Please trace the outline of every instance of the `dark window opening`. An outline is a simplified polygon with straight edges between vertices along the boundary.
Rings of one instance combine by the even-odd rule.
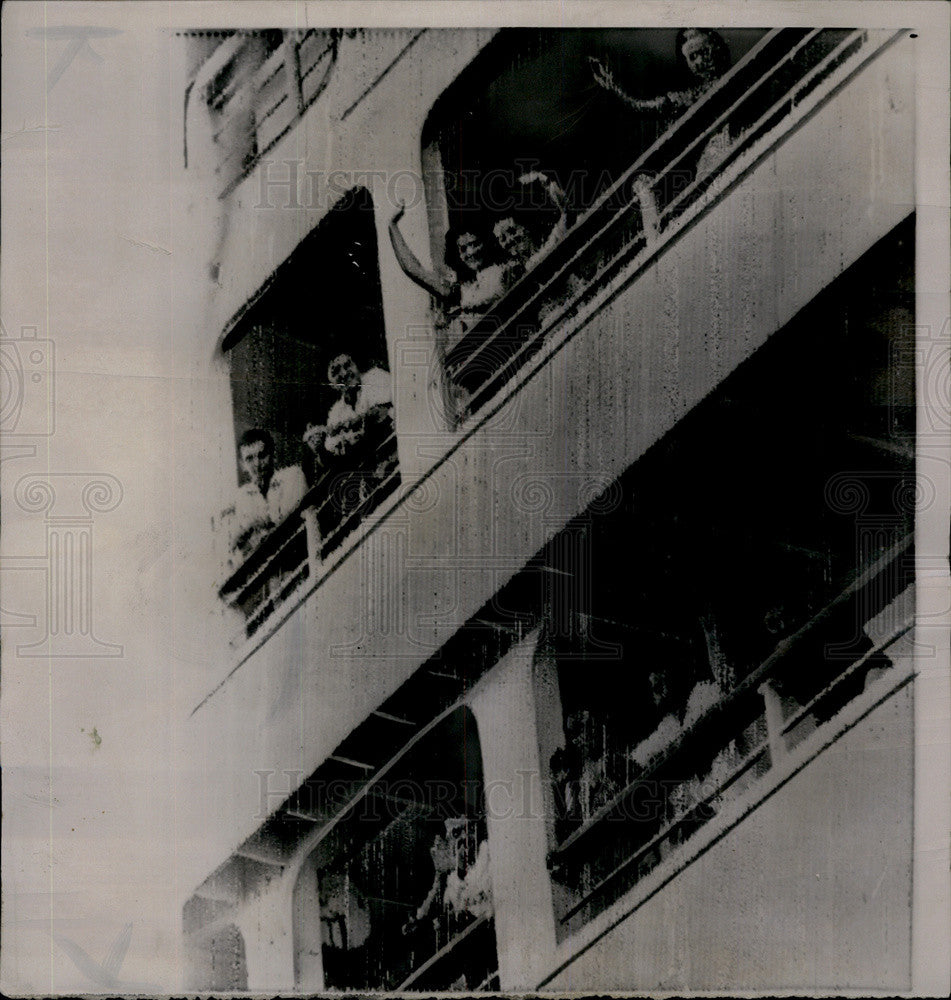
[[[544,559],[554,574],[538,656],[558,680],[562,741],[542,751],[549,765],[553,814],[551,865],[560,935],[575,929],[611,904],[786,754],[878,680],[910,664],[914,507],[914,404],[913,223],[908,221],[880,243],[724,382],[614,485],[612,510],[580,517],[551,544]]]
[[[329,989],[487,989],[497,968],[481,757],[475,721],[468,709],[458,709],[438,725],[365,795],[316,848],[316,892],[320,915],[324,985]]]
[[[221,595],[246,612],[255,625],[308,574],[308,551],[316,562],[335,548],[399,483],[391,383],[387,360],[372,200],[362,187],[344,197],[276,273],[225,340],[230,360],[236,452],[242,481],[234,506],[223,513],[219,530],[223,537],[228,579]],[[245,434],[263,429],[273,443],[270,480],[257,474],[249,464]]]
[[[583,211],[644,151],[667,129],[677,112],[632,111],[618,95],[598,84],[593,59],[610,69],[619,89],[634,97],[653,98],[690,89],[696,83],[676,52],[678,29],[584,29],[552,30],[512,29],[501,33],[437,103],[422,140],[437,145],[443,169],[449,225],[463,229],[471,216],[485,213],[490,220],[506,210],[517,191],[514,184],[517,174],[540,169],[556,178],[565,192],[571,213]],[[766,32],[762,29],[720,29],[719,34],[727,45],[729,65],[737,62]]]
[[[867,33],[845,29],[722,30],[688,29],[682,32],[656,29],[540,31],[517,29],[501,33],[435,105],[423,135],[433,261],[452,262],[463,243],[476,236],[483,246],[481,271],[457,271],[456,299],[440,292],[435,322],[446,374],[445,407],[458,421],[491,399],[543,345],[544,337],[694,204],[726,167],[793,112],[798,102],[869,42]],[[491,276],[486,262],[500,259],[502,276]],[[699,70],[687,57],[705,52]]]

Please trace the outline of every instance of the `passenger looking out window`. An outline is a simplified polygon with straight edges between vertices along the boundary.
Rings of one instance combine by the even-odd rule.
[[[463,227],[451,229],[446,236],[446,265],[441,271],[427,270],[409,248],[399,228],[399,223],[405,212],[402,202],[389,223],[390,238],[398,263],[407,276],[434,296],[442,314],[441,326],[455,329],[447,338],[446,349],[450,349],[466,330],[491,308],[504,292],[507,282],[507,269],[498,246],[478,222],[467,224]]]
[[[632,110],[638,113],[658,116],[666,127],[673,125],[685,112],[705,95],[730,68],[731,58],[729,49],[724,39],[717,31],[710,29],[687,28],[678,32],[675,45],[677,60],[693,83],[688,87],[652,97],[636,97],[626,92],[616,81],[613,71],[595,56],[588,56],[595,82],[607,91],[617,96]],[[708,140],[696,165],[696,177],[703,176],[719,162],[725,154],[731,142],[729,127],[725,126]]]
[[[647,98],[631,96],[616,82],[613,71],[596,57],[590,55],[589,60],[597,84],[618,97],[634,111],[644,114],[657,114],[670,126],[711,88],[730,66],[730,54],[725,42],[718,32],[707,29],[687,28],[678,33],[676,44],[677,59],[693,79],[693,85],[681,90],[671,91],[666,94]]]
[[[509,258],[510,282],[530,272],[566,235],[568,228],[567,199],[557,181],[542,172],[534,171],[521,175],[518,179],[519,186],[515,211],[504,216],[493,226],[493,232],[503,252]],[[565,301],[580,289],[582,282],[577,274],[569,273],[566,285],[554,296],[546,296],[538,306],[536,319],[541,323]]]
[[[392,396],[389,375],[376,366],[364,373],[360,372],[352,357],[342,353],[332,360],[328,368],[329,383],[336,387],[340,395],[331,407],[327,419],[327,433],[324,446],[329,453],[338,457],[350,456],[373,441],[374,433],[383,430],[388,434],[392,431]]]
[[[445,835],[437,832],[430,848],[430,854],[435,871],[433,883],[424,900],[403,926],[403,934],[411,934],[421,928],[428,918],[431,922],[439,945],[455,936],[468,919],[476,919],[493,914],[487,841],[479,833],[479,823],[459,817],[445,820]]]
[[[329,384],[340,394],[329,409],[325,424],[309,423],[303,437],[304,444],[313,452],[316,471],[334,473],[347,479],[338,483],[336,500],[346,514],[362,502],[396,470],[397,457],[395,447],[386,445],[394,432],[391,380],[388,373],[375,366],[362,374],[350,354],[340,354],[329,363],[327,374]]]
[[[567,231],[567,204],[564,193],[556,181],[539,171],[532,171],[519,176],[515,209],[498,220],[493,227],[493,233],[502,251],[507,257],[517,276],[530,270],[562,239]]]
[[[249,480],[238,488],[234,505],[223,512],[222,522],[227,528],[231,570],[237,567],[258,545],[267,534],[293,512],[303,498],[306,491],[306,485],[302,469],[296,465],[275,470],[274,441],[269,432],[259,429],[251,429],[242,435],[239,445],[239,464]]]

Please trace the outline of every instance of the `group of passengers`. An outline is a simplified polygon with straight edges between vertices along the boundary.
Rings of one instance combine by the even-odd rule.
[[[514,209],[496,215],[494,221],[475,221],[451,228],[445,238],[445,267],[431,270],[424,267],[409,247],[398,226],[406,208],[401,204],[390,221],[389,232],[396,259],[408,277],[431,293],[440,308],[444,325],[453,326],[455,338],[461,336],[491,309],[512,284],[528,272],[564,237],[568,229],[568,208],[565,194],[555,179],[537,170],[519,176]],[[730,66],[730,52],[720,33],[707,29],[682,29],[676,39],[677,56],[692,86],[651,98],[632,97],[617,82],[613,71],[595,56],[589,59],[595,84],[617,97],[638,114],[657,116],[665,126],[671,124],[708,92]],[[697,165],[697,173],[703,172],[724,154],[730,138],[725,125],[707,140]],[[637,189],[642,202],[650,196],[642,183]],[[652,212],[654,206],[644,205],[642,211]],[[487,210],[479,218],[492,219]]]
[[[511,286],[563,238],[567,229],[567,205],[564,193],[555,180],[537,170],[518,177],[519,189],[515,208],[500,216],[491,227],[478,222],[451,229],[446,236],[445,267],[439,271],[426,269],[409,248],[399,228],[405,206],[400,205],[390,223],[389,232],[397,260],[406,275],[433,295],[447,324],[457,321],[460,335],[476,323]]]
[[[425,898],[402,925],[402,934],[414,934],[428,918],[431,922],[436,941],[443,942],[454,934],[467,919],[492,915],[491,884],[489,870],[488,845],[482,823],[465,817],[453,817],[444,821],[445,834],[437,830],[430,847],[430,855],[434,870],[433,882]]]
[[[671,697],[670,678],[663,670],[652,671],[649,678],[653,700],[644,709],[646,715],[656,716],[656,724],[649,734],[631,745],[626,741],[627,732],[584,707],[567,715],[565,726],[565,745],[556,749],[550,758],[549,767],[555,799],[556,835],[560,841],[615,801],[633,779],[642,774],[727,693],[714,679],[699,680],[692,686],[686,699]],[[736,757],[736,745],[731,741],[702,767],[703,778],[695,774],[686,774],[680,782],[664,784],[668,799],[661,806],[669,819],[703,803],[706,790],[714,788],[718,779],[728,772]]]
[[[332,525],[368,499],[375,489],[393,475],[397,466],[393,433],[392,393],[389,373],[375,366],[362,373],[350,354],[339,354],[328,365],[328,381],[337,394],[324,423],[308,422],[302,439],[310,457],[312,480],[332,478],[332,509],[321,527]],[[229,569],[235,569],[259,544],[265,536],[299,507],[308,489],[306,476],[300,464],[276,469],[274,437],[265,429],[255,428],[244,432],[239,442],[239,460],[247,481],[238,488],[234,504],[224,512],[228,537]]]
[[[667,751],[737,685],[736,669],[724,649],[713,614],[703,614],[698,622],[704,638],[705,659],[692,666],[678,659],[651,665],[645,674],[647,684],[637,712],[632,715],[624,699],[585,703],[565,712],[565,743],[550,756],[549,768],[555,800],[556,834],[560,841],[614,802],[635,779],[641,780]],[[695,807],[712,808],[715,795],[707,795],[737,762],[737,743],[730,739],[711,756],[696,761],[696,771],[682,763],[677,766],[683,772],[676,783],[664,778],[665,801],[660,804],[668,819],[684,815]]]
[[[569,215],[565,194],[554,178],[537,170],[519,176],[515,207],[491,219],[488,213],[446,233],[444,266],[428,270],[409,247],[399,227],[406,208],[401,203],[390,221],[389,232],[395,256],[405,274],[432,295],[438,308],[440,345],[444,358],[514,284],[537,265],[568,233]],[[328,378],[339,394],[324,424],[309,423],[303,437],[318,473],[336,469],[358,470],[356,487],[336,503],[341,513],[361,502],[394,471],[395,451],[378,454],[380,442],[392,434],[392,394],[389,375],[377,367],[361,374],[351,356],[342,353],[329,364]],[[249,480],[239,490],[234,507],[228,509],[230,566],[235,566],[257,545],[262,537],[300,504],[307,486],[299,465],[274,471],[274,442],[268,431],[256,429],[247,432],[239,444],[240,463]],[[594,82],[637,113],[656,116],[668,126],[708,92],[730,66],[730,52],[722,36],[714,30],[690,28],[677,32],[676,56],[691,84],[687,88],[648,98],[630,96],[617,82],[613,71],[598,58],[589,58]],[[707,140],[697,170],[707,169],[723,155],[731,140],[726,126]],[[643,216],[650,212],[648,184],[637,187]],[[555,303],[543,302],[536,316],[542,320]],[[579,287],[578,275],[570,275],[569,292]]]

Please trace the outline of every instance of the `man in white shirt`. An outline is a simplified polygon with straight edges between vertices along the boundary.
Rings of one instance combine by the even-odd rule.
[[[298,506],[307,489],[302,469],[297,465],[274,470],[274,440],[266,430],[252,429],[243,434],[239,444],[240,465],[250,480],[238,488],[229,533],[229,548],[234,566],[239,563],[251,553],[268,533],[282,521]]]
[[[324,448],[335,456],[343,456],[355,448],[372,429],[371,425],[375,423],[392,422],[392,395],[389,374],[378,367],[374,367],[361,374],[351,356],[342,353],[332,360],[328,368],[328,377],[330,384],[336,386],[340,392],[340,396],[331,407],[328,414]]]
[[[308,425],[303,441],[315,454],[318,466],[332,473],[333,508],[337,517],[345,516],[367,499],[380,483],[389,478],[396,468],[396,443],[391,439],[394,429],[390,374],[376,366],[361,374],[351,355],[339,354],[328,365],[328,380],[341,394],[330,408],[325,425]],[[321,528],[329,533],[335,527],[324,524]]]

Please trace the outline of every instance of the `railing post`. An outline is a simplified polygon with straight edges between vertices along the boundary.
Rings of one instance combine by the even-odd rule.
[[[642,228],[647,241],[651,242],[657,238],[660,228],[660,217],[657,205],[657,201],[651,183],[646,176],[640,175],[633,182],[633,191],[640,207]]]
[[[317,512],[315,507],[306,507],[301,514],[305,526],[308,558],[309,577],[314,580],[319,570],[320,566],[321,541],[317,518]]]
[[[783,733],[784,717],[781,698],[770,680],[766,680],[759,687],[759,692],[762,696],[764,701],[768,740],[770,751],[771,763],[774,767],[788,752],[787,744]]]

